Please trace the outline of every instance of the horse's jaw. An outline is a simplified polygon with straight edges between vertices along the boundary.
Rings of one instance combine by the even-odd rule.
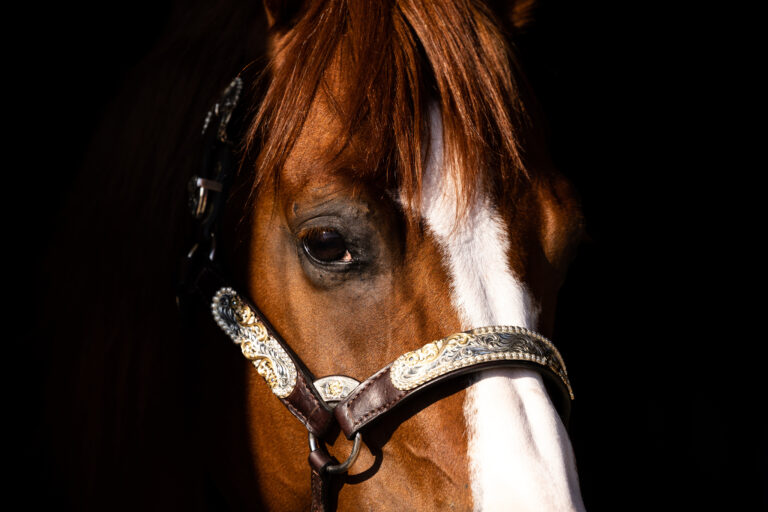
[[[481,372],[467,392],[464,409],[468,438],[469,473],[475,510],[492,511],[508,510],[559,511],[584,509],[571,445],[566,431],[544,387],[541,376],[534,371],[523,369],[498,369]],[[421,198],[422,216],[440,248],[451,280],[451,300],[464,329],[489,325],[515,325],[535,329],[538,312],[530,295],[509,266],[509,240],[504,229],[504,220],[487,199],[478,196],[458,222],[456,206],[459,202],[454,175],[443,164],[442,128],[439,111],[433,108],[431,112],[431,133],[430,150]]]

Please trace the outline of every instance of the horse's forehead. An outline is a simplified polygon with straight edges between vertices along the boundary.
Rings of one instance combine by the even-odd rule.
[[[281,172],[281,183],[287,184],[295,194],[307,189],[316,189],[321,184],[326,187],[331,184],[344,182],[347,175],[365,164],[363,154],[356,150],[359,145],[354,143],[364,135],[360,133],[347,134],[341,120],[327,99],[319,95],[313,102],[306,119]],[[341,139],[349,135],[350,144],[340,144]]]
[[[530,179],[521,186],[513,188],[514,193],[498,205],[489,194],[477,193],[467,210],[470,215],[462,215],[463,197],[459,197],[461,188],[456,177],[465,173],[453,172],[444,164],[441,115],[438,109],[432,107],[428,113],[429,151],[422,181],[421,202],[405,201],[397,190],[378,191],[374,196],[393,198],[411,218],[420,219],[437,218],[434,210],[440,210],[439,219],[447,230],[473,220],[473,209],[479,205],[481,210],[491,207],[496,218],[515,239],[514,247],[524,250],[521,246],[535,244],[552,266],[565,268],[570,251],[580,238],[583,223],[578,198],[569,181],[557,172],[532,169]],[[344,93],[343,87],[332,80],[329,86],[317,95],[310,108],[305,122],[281,173],[281,185],[286,187],[287,206],[294,208],[297,203],[311,203],[329,197],[341,197],[355,195],[357,199],[380,186],[372,173],[365,171],[377,163],[366,161],[369,145],[382,142],[373,140],[364,132],[348,133],[337,106]],[[349,142],[340,146],[339,141],[346,137]]]

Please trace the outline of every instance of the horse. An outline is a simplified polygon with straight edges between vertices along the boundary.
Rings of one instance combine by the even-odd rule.
[[[226,305],[242,326],[262,328],[294,357],[305,395],[331,423],[340,417],[312,388],[315,376],[351,377],[347,396],[358,396],[404,356],[446,346],[457,332],[470,338],[511,329],[550,347],[557,293],[584,228],[577,192],[551,163],[536,120],[534,100],[513,52],[513,40],[532,18],[533,2],[390,0],[266,0],[263,6],[231,4],[177,10],[172,17],[176,27],[128,80],[123,95],[107,114],[71,200],[48,266],[60,270],[49,293],[50,329],[58,334],[49,397],[55,463],[62,469],[59,489],[81,508],[217,508],[279,510],[583,510],[574,458],[565,424],[545,383],[546,365],[488,365],[435,386],[365,426],[356,460],[328,485],[309,481],[308,453],[324,457],[313,476],[347,458],[352,446],[338,425],[320,429],[307,448],[307,433],[315,424],[274,385],[276,359],[252,358],[258,371],[229,344],[208,309],[180,315],[175,301],[177,268],[189,253],[196,226],[185,210],[184,185],[200,166],[200,121],[220,91],[236,74],[241,128],[232,146],[235,171],[222,200],[214,246],[206,246],[236,286]],[[313,491],[331,495],[326,506],[313,500]]]

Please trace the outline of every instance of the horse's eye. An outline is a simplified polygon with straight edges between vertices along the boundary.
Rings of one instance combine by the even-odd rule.
[[[309,256],[318,261],[324,263],[333,263],[337,262],[346,263],[352,262],[353,258],[342,235],[336,230],[325,228],[315,228],[307,231],[302,237],[304,249]]]

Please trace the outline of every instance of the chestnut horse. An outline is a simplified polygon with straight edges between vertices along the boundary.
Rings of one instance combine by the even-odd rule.
[[[510,40],[529,22],[533,2],[487,3],[465,0],[269,0],[265,2],[267,35],[262,39],[253,6],[179,14],[178,30],[136,72],[154,81],[129,80],[126,95],[139,97],[113,107],[70,207],[71,227],[63,230],[58,247],[77,247],[72,256],[57,251],[50,265],[69,269],[53,286],[57,332],[69,334],[57,358],[67,370],[53,375],[52,410],[61,423],[57,461],[71,473],[62,487],[82,508],[212,508],[304,510],[310,505],[307,432],[203,311],[180,323],[173,307],[173,262],[180,260],[190,236],[179,191],[199,166],[199,123],[206,106],[244,63],[257,59],[244,73],[244,126],[237,173],[223,213],[215,257],[315,376],[346,375],[362,381],[407,352],[457,332],[484,326],[514,325],[551,335],[556,296],[583,225],[575,192],[548,160]],[[583,506],[570,441],[540,373],[530,368],[493,368],[461,378],[371,426],[358,458],[336,489],[338,510],[582,510]],[[351,444],[340,434],[327,449],[340,460],[346,459]]]

